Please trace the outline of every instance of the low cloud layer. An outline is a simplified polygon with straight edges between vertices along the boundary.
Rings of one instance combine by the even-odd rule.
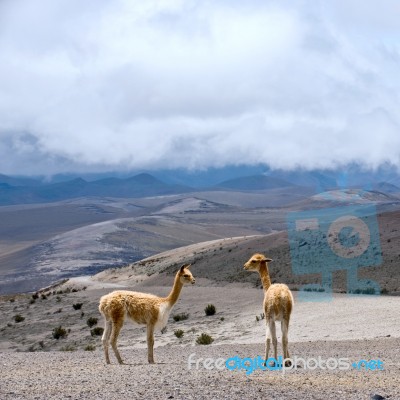
[[[320,1],[162,1],[37,0],[3,0],[0,4],[0,174],[50,174],[60,172],[129,169],[151,169],[184,167],[192,169],[223,166],[230,164],[268,164],[275,168],[330,168],[355,162],[374,168],[385,162],[400,166],[400,81],[398,77],[400,54],[399,3],[393,0],[384,2],[351,0],[330,2]]]

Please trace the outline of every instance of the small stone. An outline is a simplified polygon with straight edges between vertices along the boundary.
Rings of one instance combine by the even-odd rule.
[[[371,400],[383,400],[386,398],[378,394],[373,394],[375,395],[371,395]]]

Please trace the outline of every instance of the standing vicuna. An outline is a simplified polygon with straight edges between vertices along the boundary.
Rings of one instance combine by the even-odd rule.
[[[244,269],[250,271],[258,271],[263,285],[264,293],[264,302],[263,302],[266,324],[266,341],[265,360],[267,360],[271,342],[271,336],[274,349],[274,357],[277,361],[277,342],[275,321],[281,321],[282,339],[283,355],[285,359],[289,359],[288,342],[288,333],[290,316],[293,306],[293,297],[289,288],[284,284],[271,284],[268,267],[268,263],[273,260],[261,254],[254,254],[244,265]]]
[[[125,315],[137,323],[147,325],[148,363],[154,363],[153,351],[154,343],[154,330],[158,329],[162,330],[167,323],[171,310],[178,299],[183,285],[189,283],[194,284],[195,280],[188,268],[190,268],[190,263],[182,266],[176,274],[173,287],[171,291],[167,297],[158,297],[151,294],[129,291],[114,291],[100,298],[99,310],[105,319],[105,327],[102,340],[107,364],[110,364],[109,353],[109,346],[110,342],[116,357],[119,363],[124,364],[117,348],[117,339],[124,322]]]

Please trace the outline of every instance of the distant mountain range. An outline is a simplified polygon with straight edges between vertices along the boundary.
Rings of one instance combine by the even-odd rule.
[[[365,171],[355,166],[340,170],[287,171],[279,170],[270,170],[264,166],[242,167],[235,166],[195,172],[191,171],[175,170],[155,171],[151,173],[144,172],[128,177],[123,177],[119,174],[108,174],[87,175],[82,177],[71,175],[57,175],[49,182],[40,178],[35,179],[28,177],[12,177],[0,174],[0,205],[8,205],[53,202],[82,197],[120,197],[133,198],[176,194],[207,190],[263,191],[272,189],[293,187],[297,186],[311,188],[317,193],[335,189],[360,188],[366,190],[375,190],[387,193],[400,193],[400,176],[394,168],[384,168],[374,171]]]
[[[0,176],[0,205],[7,205],[51,202],[83,197],[143,197],[183,193],[194,189],[182,185],[168,184],[163,182],[149,174],[143,173],[126,179],[114,178],[106,178],[90,182],[80,178],[76,178],[68,181],[49,184],[40,183],[39,181],[26,185],[24,178],[12,178]]]

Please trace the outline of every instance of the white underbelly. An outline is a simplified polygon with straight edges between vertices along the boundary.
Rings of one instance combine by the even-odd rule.
[[[167,304],[161,304],[159,310],[159,316],[155,325],[155,329],[160,330],[162,330],[167,324],[169,316],[171,311],[171,307]]]

